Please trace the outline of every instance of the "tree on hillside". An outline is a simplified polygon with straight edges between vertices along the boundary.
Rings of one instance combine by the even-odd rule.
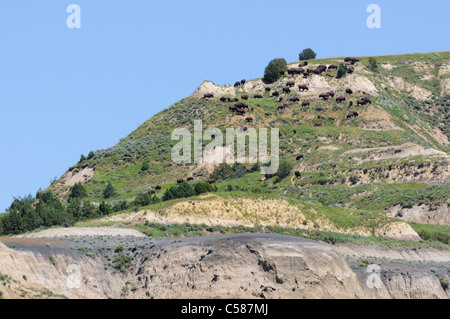
[[[316,57],[316,53],[310,48],[306,48],[308,49],[304,49],[299,55],[299,59],[300,61],[307,60],[315,59]]]
[[[109,182],[107,186],[105,188],[103,192],[103,198],[106,199],[113,197],[116,195],[116,190],[111,182]]]
[[[87,196],[87,193],[84,187],[81,183],[75,183],[75,184],[70,190],[69,197],[69,201],[70,203],[71,199],[77,198],[81,199]]]
[[[339,68],[338,66],[337,77],[339,79],[343,77],[347,74],[348,70],[345,64],[344,63],[340,63]]]
[[[276,82],[281,76],[281,72],[282,72],[286,71],[287,65],[286,59],[278,58],[276,59],[271,60],[265,69],[263,81],[268,84]]]
[[[378,68],[378,64],[375,58],[374,57],[370,57],[369,60],[369,68],[372,72],[376,72]]]

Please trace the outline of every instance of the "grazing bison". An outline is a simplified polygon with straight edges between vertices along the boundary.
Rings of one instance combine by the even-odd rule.
[[[349,108],[353,106],[353,101],[350,101],[349,104]]]
[[[355,118],[359,116],[360,115],[356,112],[352,112],[347,115],[347,119],[352,118],[350,117],[355,117]]]
[[[277,97],[279,96],[279,92],[278,91],[274,91],[274,93],[273,91],[271,95]]]
[[[286,86],[289,87],[294,87],[295,86],[295,82],[296,81],[292,80],[288,82],[287,82]]]
[[[321,122],[316,122],[315,121],[314,126],[319,127],[323,125],[323,123]]]
[[[245,78],[244,80],[243,78],[240,83],[242,84],[240,85],[244,85],[246,82]]]
[[[249,96],[248,98],[248,95],[243,95],[242,94],[241,99],[246,100],[248,100]]]
[[[336,97],[336,102],[338,103],[340,103],[347,100],[346,99],[344,96],[338,96],[340,97]]]
[[[286,108],[286,106],[285,105],[281,105],[277,107],[277,110],[282,110]]]
[[[299,74],[303,74],[305,70],[302,68],[291,68],[288,70],[288,74],[293,75]]]
[[[328,70],[334,69],[338,69],[338,66],[333,64],[332,64],[328,66]]]
[[[230,98],[225,97],[221,97],[220,100],[222,102],[226,102],[230,101]]]
[[[265,115],[267,117],[271,116],[270,115],[270,114],[266,112]]]
[[[320,115],[318,115],[317,118],[319,119],[326,120],[326,118],[324,116]]]
[[[265,91],[268,92],[270,92],[271,88],[269,87],[265,87]]]
[[[184,179],[177,179],[177,183],[179,184],[184,182]]]
[[[332,97],[336,96],[335,95],[335,92],[333,91],[329,91],[325,93]]]
[[[361,98],[357,100],[357,105],[359,105],[363,106],[367,104],[371,104],[371,100],[369,98],[365,97]]]
[[[242,129],[244,132],[248,130],[248,129],[245,125]]]
[[[301,178],[301,174],[300,171],[295,171],[295,177],[297,178]]]
[[[299,102],[300,101],[299,97],[293,97],[289,99],[291,100],[289,101],[294,102]]]
[[[326,93],[323,93],[319,95],[319,98],[322,98],[324,100],[328,100],[330,97],[330,95]]]
[[[236,109],[236,114],[239,115],[245,115],[246,111],[245,113],[245,110],[241,109]]]
[[[348,88],[346,90],[346,94],[350,94],[349,95],[353,94],[353,93],[352,89]]]
[[[192,177],[187,177],[187,181],[192,181],[195,179]]]
[[[248,108],[248,105],[245,104],[241,102],[237,103],[236,103],[233,105],[237,108]]]
[[[332,121],[336,121],[336,119],[332,117],[329,117],[329,120]]]
[[[241,82],[237,81],[239,82],[235,82],[234,87],[239,87],[241,84]]]
[[[301,159],[304,159],[304,156],[305,155],[301,154],[297,156],[296,159],[297,161]]]
[[[299,90],[302,91],[308,91],[309,89],[307,85],[306,84],[302,84],[298,86]]]
[[[348,73],[350,74],[354,73],[355,69],[354,67],[350,67],[349,69],[348,67]]]
[[[290,93],[291,91],[289,87],[284,87],[283,90],[284,93]]]
[[[298,66],[301,67],[309,65],[308,64],[308,62],[307,61],[304,61],[300,62]]]
[[[213,184],[216,183],[216,180],[214,179],[210,179],[207,181],[209,184]]]
[[[253,122],[253,118],[251,117],[247,117],[246,120],[248,122]]]
[[[229,107],[229,111],[233,112],[237,110],[237,107],[233,105],[230,105]]]
[[[285,97],[283,93],[279,98],[278,100],[279,102],[283,101],[284,97]]]
[[[260,99],[264,97],[263,96],[259,94],[258,94],[254,95],[255,100],[256,99]]]
[[[203,97],[203,99],[208,98],[212,98],[215,96],[211,93],[205,93]]]
[[[294,129],[293,132],[295,134],[297,134],[297,130]]]
[[[151,190],[150,193],[152,194],[156,194],[156,190]]]
[[[302,105],[303,107],[310,106],[310,102],[308,101],[304,101],[303,103],[302,101]]]
[[[158,185],[154,188],[157,190],[161,190],[161,186],[159,185]]]

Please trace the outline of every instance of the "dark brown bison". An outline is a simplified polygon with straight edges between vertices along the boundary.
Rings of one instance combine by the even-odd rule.
[[[236,109],[236,114],[239,115],[245,115],[246,111],[245,113],[245,110],[241,109]]]
[[[210,179],[207,181],[209,184],[213,184],[216,183],[216,180],[214,179]]]
[[[248,129],[245,125],[242,129],[244,132],[248,130]]]
[[[295,82],[296,81],[292,80],[288,82],[287,82],[286,86],[289,87],[294,87],[295,86]]]
[[[334,69],[338,69],[338,66],[334,64],[332,64],[328,66],[328,70]]]
[[[359,116],[360,115],[356,112],[352,112],[348,114],[347,117],[348,119],[352,117],[356,117],[355,118]]]
[[[321,122],[316,122],[315,121],[314,126],[319,127],[323,125],[323,123]]]
[[[233,112],[237,110],[237,107],[233,105],[230,105],[229,107],[229,111]]]
[[[187,181],[192,181],[195,179],[192,177],[187,177]]]
[[[237,81],[239,82],[235,82],[234,87],[239,87],[241,84],[241,82]]]
[[[241,99],[246,100],[248,100],[249,96],[248,98],[248,95],[243,95],[242,94]]]
[[[177,183],[179,184],[184,182],[184,179],[177,179]]]
[[[259,94],[258,94],[254,95],[255,100],[256,99],[260,99],[264,97],[263,96]]]
[[[284,93],[290,93],[291,91],[289,87],[284,87],[283,90]]]
[[[269,87],[265,87],[265,91],[268,92],[270,92],[271,88]]]
[[[240,100],[237,98],[234,98],[230,99],[230,102],[237,102]]]
[[[233,105],[237,108],[248,108],[248,105],[245,104],[241,102],[237,103],[236,103]]]
[[[161,186],[159,185],[158,185],[154,188],[157,190],[161,190]]]
[[[299,74],[303,74],[304,73],[304,69],[302,68],[291,68],[288,70],[288,74],[293,75]]]
[[[300,62],[298,66],[301,67],[309,65],[308,64],[308,62],[307,61],[304,61]]]
[[[329,95],[332,97],[333,97],[335,96],[335,92],[333,91],[329,91],[325,93]]]
[[[151,190],[150,193],[152,194],[156,194],[156,190]]]
[[[220,100],[222,102],[226,102],[230,100],[229,98],[225,97],[221,97]]]
[[[299,102],[300,101],[299,97],[293,97],[289,99],[291,102]]]
[[[274,93],[273,91],[271,95],[275,97],[278,97],[279,96],[279,92],[278,91],[274,91]]]
[[[357,102],[358,107],[359,105],[363,106],[369,104],[371,104],[371,100],[369,98],[365,97],[358,99]]]
[[[326,93],[323,93],[319,95],[319,98],[322,98],[324,100],[328,100],[330,97],[330,95]]]
[[[240,83],[242,84],[240,85],[244,85],[246,82],[245,78],[244,80],[243,78]]]
[[[211,93],[205,93],[203,97],[203,99],[209,98],[213,98],[215,96]]]
[[[306,84],[302,84],[298,86],[299,90],[302,91],[308,91],[309,89],[307,85]]]
[[[310,102],[308,101],[304,101],[303,103],[302,101],[302,105],[303,107],[310,106]]]
[[[340,103],[347,100],[346,99],[344,96],[338,96],[340,97],[336,97],[336,102],[338,103]]]
[[[266,117],[269,117],[270,115],[267,111],[265,114]]]
[[[326,120],[326,118],[324,116],[320,115],[318,115],[317,118],[319,119]]]
[[[297,156],[296,159],[297,161],[301,159],[304,159],[304,156],[305,155],[301,154]]]
[[[300,171],[295,171],[295,177],[297,178],[301,178],[301,174]]]
[[[281,105],[277,107],[277,110],[282,110],[286,108],[286,106],[285,105]]]
[[[354,73],[355,69],[354,67],[350,67],[349,69],[348,67],[348,73],[350,74]]]
[[[246,120],[248,122],[253,122],[253,118],[251,117],[247,117]]]
[[[349,108],[353,106],[353,101],[350,101],[349,104]]]
[[[346,94],[350,94],[349,95],[353,94],[353,93],[352,89],[348,88],[346,90]]]
[[[329,117],[329,120],[332,121],[336,121],[336,119],[332,117]]]
[[[297,130],[294,129],[293,132],[295,134],[297,134]]]

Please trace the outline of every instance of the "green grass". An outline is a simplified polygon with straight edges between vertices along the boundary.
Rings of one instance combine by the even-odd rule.
[[[450,226],[444,225],[437,225],[419,224],[411,223],[411,227],[417,232],[422,239],[430,241],[436,241],[441,242],[445,244],[450,245]]]

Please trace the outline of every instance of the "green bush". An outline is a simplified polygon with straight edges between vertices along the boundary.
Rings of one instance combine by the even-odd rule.
[[[196,195],[196,191],[194,189],[189,183],[184,182],[180,184],[172,187],[167,190],[166,191],[163,196],[163,201],[166,201],[179,198],[185,198],[189,197],[194,196]]]
[[[210,184],[206,182],[202,181],[195,183],[194,189],[197,195],[203,194],[204,193],[211,192],[215,191],[215,187]]]
[[[290,162],[286,160],[282,161],[281,160],[277,173],[274,175],[282,179],[283,179],[287,177],[290,173],[293,168],[293,164]]]
[[[82,198],[87,197],[87,193],[84,187],[81,183],[77,183],[70,189],[69,198],[69,202],[71,199],[78,198]]]
[[[375,58],[374,57],[370,57],[369,60],[369,68],[372,72],[376,72],[378,69],[378,64]]]
[[[286,60],[281,58],[279,58],[271,60],[265,69],[263,81],[268,84],[276,82],[281,76],[281,71],[285,72],[287,67],[287,63]]]
[[[111,182],[109,182],[105,188],[103,192],[103,198],[106,199],[113,197],[116,195],[116,190]]]
[[[135,206],[139,207],[146,206],[151,204],[155,204],[161,202],[161,200],[156,196],[154,194],[153,196],[149,190],[148,192],[141,194],[138,195],[133,202]]]
[[[347,74],[348,70],[348,69],[344,63],[340,63],[338,67],[337,76],[338,79],[342,78]]]
[[[300,61],[307,60],[315,59],[316,57],[316,53],[310,48],[306,48],[308,49],[304,49],[299,55],[299,59]]]

